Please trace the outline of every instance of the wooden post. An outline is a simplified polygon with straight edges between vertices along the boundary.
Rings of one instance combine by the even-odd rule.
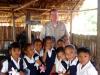
[[[27,28],[26,29],[28,37],[28,43],[31,43],[31,31],[30,18],[30,13],[31,12],[27,11],[26,16],[26,26]]]
[[[97,45],[96,58],[96,65],[99,73],[97,74],[100,75],[100,20],[99,22],[100,18],[100,0],[98,0],[98,14],[97,27]]]
[[[16,32],[15,23],[14,12],[12,10],[12,19],[13,31],[13,40],[15,43],[16,39]]]
[[[71,18],[70,23],[70,43],[73,43],[73,39],[72,30],[72,24],[73,12],[71,10],[70,15]]]

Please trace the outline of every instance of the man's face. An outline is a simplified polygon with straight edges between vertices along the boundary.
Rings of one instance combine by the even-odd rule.
[[[58,12],[56,11],[51,11],[50,16],[52,21],[57,21],[58,17]]]

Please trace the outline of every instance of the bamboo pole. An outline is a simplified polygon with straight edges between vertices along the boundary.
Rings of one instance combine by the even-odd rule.
[[[97,27],[97,44],[96,57],[96,65],[99,73],[97,74],[100,75],[100,20],[99,22],[100,18],[100,0],[98,0],[98,14]]]
[[[14,12],[12,10],[12,19],[13,31],[13,40],[15,43],[16,39],[16,32],[15,23]]]

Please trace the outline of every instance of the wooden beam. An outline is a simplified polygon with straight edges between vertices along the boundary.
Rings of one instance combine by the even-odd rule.
[[[14,10],[14,11],[18,11],[22,9],[26,8],[33,4],[35,4],[36,1],[39,1],[37,0],[33,0],[29,2],[15,9]]]
[[[97,17],[98,15],[97,26],[97,44],[96,57],[96,64],[98,72],[98,75],[100,75],[100,0],[98,0],[98,13]]]
[[[31,10],[35,11],[33,10],[42,11],[49,11],[51,9],[47,9],[39,8],[27,8],[27,10]]]

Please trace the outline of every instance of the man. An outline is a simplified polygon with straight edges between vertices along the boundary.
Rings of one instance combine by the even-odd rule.
[[[41,39],[45,38],[46,36],[50,36],[54,38],[55,38],[56,41],[60,39],[64,40],[66,45],[70,43],[69,40],[69,36],[66,28],[64,23],[60,21],[58,21],[58,11],[55,9],[51,9],[50,14],[51,21],[47,23],[46,24],[43,28],[41,33],[40,36]]]

